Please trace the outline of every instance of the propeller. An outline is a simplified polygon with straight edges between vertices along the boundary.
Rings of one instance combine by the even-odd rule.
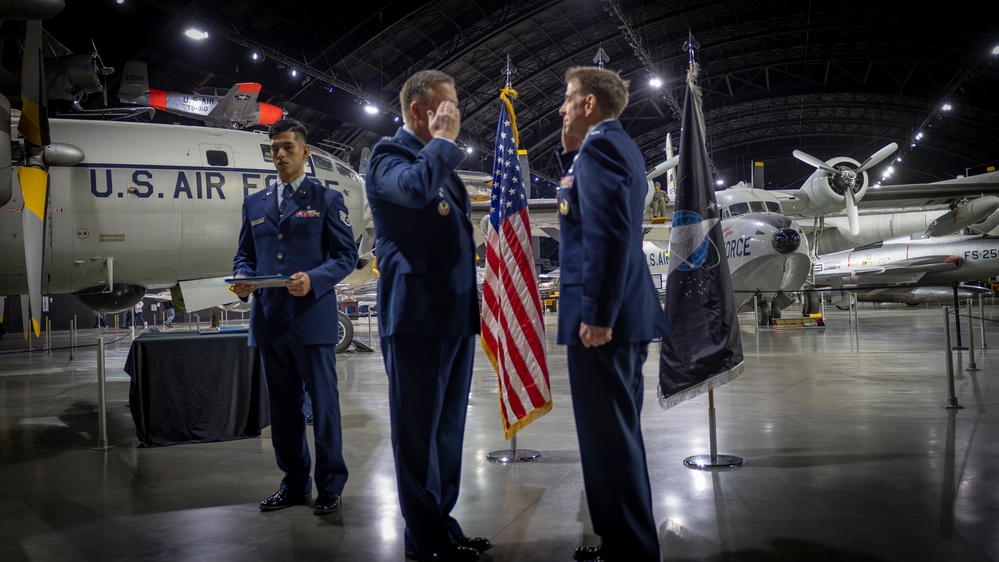
[[[898,149],[898,145],[892,142],[876,152],[855,169],[844,163],[834,167],[823,161],[800,150],[796,150],[792,153],[794,157],[818,169],[825,171],[830,174],[829,183],[834,190],[843,194],[851,234],[858,235],[860,231],[856,194],[857,181],[865,171],[876,165]]]

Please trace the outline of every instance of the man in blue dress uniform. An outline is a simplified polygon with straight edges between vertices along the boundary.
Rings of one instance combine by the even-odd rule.
[[[560,110],[563,120],[561,160],[565,174],[559,187],[561,292],[557,342],[567,346],[568,369],[587,501],[594,531],[603,539],[598,547],[579,547],[573,557],[578,560],[660,561],[660,555],[640,420],[644,391],[642,368],[650,340],[668,335],[670,330],[642,252],[644,200],[648,189],[643,155],[617,119],[627,104],[627,84],[616,72],[590,67],[577,67],[567,71],[565,100]]]
[[[392,439],[401,509],[406,522],[405,549],[407,558],[416,560],[471,561],[491,546],[487,539],[467,536],[450,513],[458,498],[463,438],[476,335],[480,327],[473,234],[467,190],[454,172],[466,154],[454,143],[460,129],[460,112],[453,78],[439,71],[419,71],[406,81],[399,96],[405,125],[391,138],[384,139],[373,147],[367,169],[366,188],[376,235],[375,247],[380,273],[378,287],[379,331],[388,378]]]
[[[234,282],[233,291],[244,300],[253,292],[249,346],[259,346],[270,402],[272,440],[278,466],[285,474],[278,491],[259,504],[262,511],[270,511],[309,502],[312,490],[311,461],[306,435],[306,418],[303,412],[305,390],[312,398],[315,444],[315,483],[319,491],[313,511],[317,516],[337,512],[348,473],[342,454],[342,431],[335,362],[335,347],[338,337],[338,313],[335,285],[354,269],[358,258],[343,195],[305,176],[305,165],[309,155],[305,127],[295,120],[281,120],[270,128],[271,153],[280,180],[243,200],[241,232],[233,268],[234,277],[281,275],[290,276],[283,286],[264,288],[253,282]]]

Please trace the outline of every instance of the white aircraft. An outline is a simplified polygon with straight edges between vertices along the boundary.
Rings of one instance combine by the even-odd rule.
[[[834,289],[849,289],[854,291],[859,301],[878,302],[900,302],[909,304],[954,302],[953,284],[987,280],[999,276],[999,238],[982,235],[953,235],[934,238],[901,237],[853,249],[820,256],[814,265],[816,282],[827,282]],[[963,299],[977,293],[991,293],[987,287],[962,286],[957,297]]]
[[[213,127],[232,128],[238,129],[258,125],[270,125],[283,118],[287,112],[274,105],[256,101],[262,88],[259,83],[242,83],[236,84],[226,91],[199,91],[193,94],[167,91],[149,88],[146,62],[134,60],[125,63],[122,81],[119,91],[119,100],[125,103],[146,106],[183,116],[200,120]]]
[[[50,194],[32,195],[22,168],[21,176],[5,172],[17,188],[0,199],[0,295],[31,295],[30,314],[37,335],[42,294],[73,294],[95,311],[114,312],[134,305],[146,291],[178,286],[188,309],[196,310],[236,300],[221,279],[231,274],[232,259],[237,243],[243,198],[275,180],[268,137],[260,133],[225,129],[160,124],[54,119],[47,121],[51,138],[60,142],[54,158],[46,160],[51,187]],[[361,239],[370,216],[361,178],[344,162],[314,146],[306,174],[344,195],[356,239]]]

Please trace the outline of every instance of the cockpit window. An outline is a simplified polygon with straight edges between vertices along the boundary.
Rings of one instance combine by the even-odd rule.
[[[333,163],[328,159],[322,156],[313,153],[312,157],[315,165],[317,169],[325,170],[329,171],[333,171]]]
[[[764,202],[760,201],[753,201],[749,203],[751,211],[755,213],[766,213],[766,208]]]
[[[356,175],[348,168],[339,164],[336,164],[336,168],[338,172],[342,175],[354,180],[358,180],[357,179]]]
[[[878,242],[855,248],[854,251],[861,251],[865,250],[883,248],[883,241],[878,241]]]
[[[735,203],[729,206],[729,210],[732,217],[738,216],[749,213],[749,204],[744,202],[742,203]]]
[[[263,157],[265,161],[269,163],[273,163],[273,159],[270,150],[270,145],[261,144],[260,146]]]
[[[780,204],[777,202],[772,202],[768,201],[766,204],[768,211],[778,214],[782,214],[782,210]]]

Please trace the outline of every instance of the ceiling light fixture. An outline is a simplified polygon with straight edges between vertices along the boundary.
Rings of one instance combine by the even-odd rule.
[[[198,41],[203,40],[208,38],[208,32],[204,31],[194,28],[190,28],[185,31],[185,35],[190,38]]]
[[[379,113],[379,112],[378,108],[373,105],[369,104],[365,104],[364,107],[364,111],[369,114],[374,115]]]

